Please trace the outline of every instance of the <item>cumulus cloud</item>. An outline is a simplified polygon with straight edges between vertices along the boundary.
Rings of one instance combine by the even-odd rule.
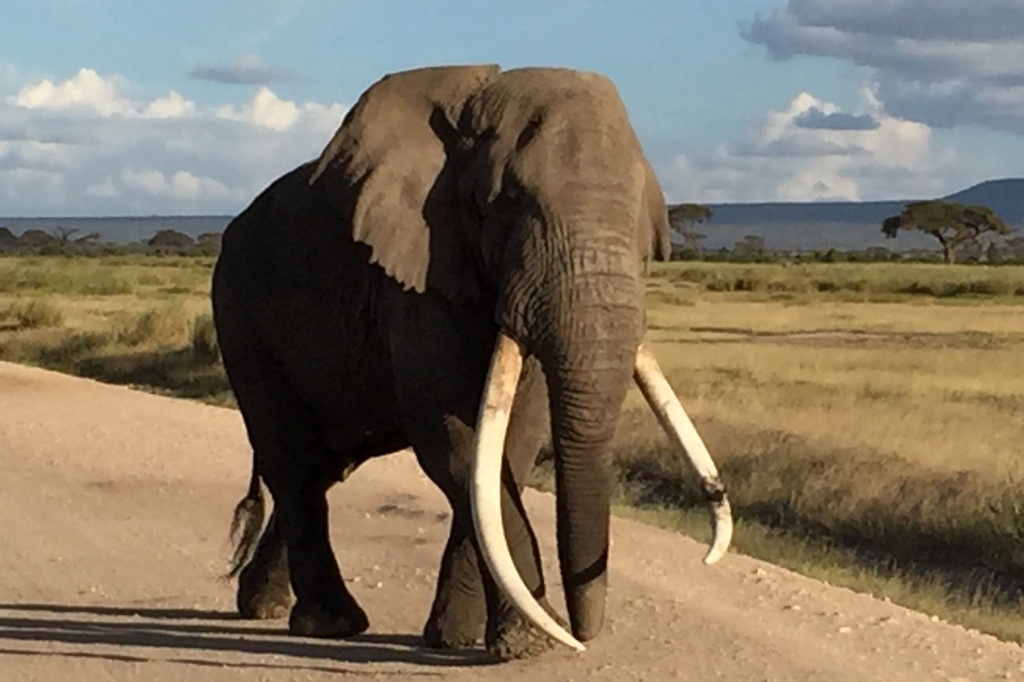
[[[48,79],[22,88],[13,99],[14,104],[27,109],[57,110],[64,109],[79,109],[91,111],[104,116],[117,114],[126,115],[133,113],[132,103],[118,93],[114,79],[104,79],[93,69],[83,68],[78,71],[75,76],[57,84]]]
[[[294,102],[282,100],[267,88],[263,87],[257,92],[252,101],[241,107],[229,105],[218,108],[217,115],[222,118],[230,120],[247,122],[275,130],[284,130],[290,127],[298,117],[298,108]]]
[[[339,104],[325,105],[312,102],[307,102],[300,105],[294,102],[281,99],[267,87],[261,87],[250,101],[242,106],[226,105],[216,109],[216,115],[220,118],[248,123],[274,130],[282,131],[290,128],[299,121],[311,123],[316,127],[338,126],[347,108]]]
[[[192,102],[186,99],[176,92],[172,91],[167,97],[159,98],[148,103],[144,107],[141,112],[142,116],[148,118],[178,118],[194,114],[196,111],[196,105]]]
[[[933,148],[931,129],[922,123],[896,118],[884,112],[880,102],[871,90],[862,91],[864,112],[844,112],[834,103],[823,101],[806,92],[798,95],[782,110],[770,112],[747,138],[718,146],[712,153],[702,156],[680,156],[658,171],[669,201],[731,202],[754,201],[864,200],[938,195],[948,187],[948,176],[956,161],[953,151]]]
[[[195,104],[172,90],[167,96],[148,102],[135,102],[123,95],[124,85],[119,77],[104,78],[92,69],[82,68],[73,77],[56,84],[48,79],[21,88],[15,96],[7,99],[9,103],[24,109],[56,111],[65,110],[96,114],[106,117],[112,116],[158,118],[178,118],[195,112]]]
[[[201,106],[175,91],[149,99],[133,96],[134,87],[119,77],[84,68],[67,79],[15,84],[6,96],[0,90],[0,215],[74,215],[130,213],[155,214],[231,214],[238,211],[275,177],[318,154],[342,120],[347,107],[337,103],[292,102],[261,86],[243,102]]]
[[[745,25],[742,31],[747,41],[764,46],[773,58],[784,59],[805,55],[839,58],[870,69],[880,97],[889,113],[940,127],[972,123],[999,130],[1024,132],[1024,4],[1016,0],[993,0],[971,3],[960,0],[864,0],[854,3],[841,0],[790,0]]]
[[[274,82],[292,79],[291,75],[285,70],[265,62],[256,55],[243,55],[226,64],[198,64],[190,70],[189,75],[193,78],[199,80],[206,80],[228,84],[257,85],[264,85]]]
[[[230,190],[224,185],[210,177],[198,177],[184,170],[178,170],[170,174],[166,174],[160,171],[136,171],[132,169],[126,169],[121,173],[124,186],[141,190],[154,196],[186,200],[209,199],[218,199],[230,196]],[[105,185],[101,185],[99,189],[104,189]]]

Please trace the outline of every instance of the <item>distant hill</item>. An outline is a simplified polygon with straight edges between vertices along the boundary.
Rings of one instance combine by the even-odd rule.
[[[1024,178],[1015,178],[986,181],[946,197],[949,200],[965,204],[985,205],[991,208],[1007,222],[1016,226],[1024,225]]]
[[[880,232],[881,222],[887,217],[900,212],[906,203],[917,199],[868,202],[776,202],[731,204],[708,204],[713,212],[712,219],[697,229],[708,235],[705,245],[710,248],[729,246],[749,234],[761,236],[769,248],[784,249],[861,249],[871,246],[882,246],[894,250],[937,247],[935,240],[925,235],[910,233],[904,234],[894,240],[888,240]],[[992,208],[1015,229],[1024,228],[1024,178],[987,181],[942,198],[963,203],[984,205]]]
[[[904,205],[914,199],[870,202],[780,202],[709,204],[714,213],[712,221],[732,224],[751,223],[755,224],[816,222],[825,223],[852,223],[881,222],[885,217],[901,211]],[[942,198],[960,203],[985,205],[993,209],[1005,220],[1012,223],[1024,222],[1024,179],[1003,179],[984,182]]]

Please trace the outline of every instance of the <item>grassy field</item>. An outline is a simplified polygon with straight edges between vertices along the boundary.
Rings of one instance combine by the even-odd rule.
[[[1010,639],[1024,642],[1024,486],[1024,283],[1024,268],[877,264],[751,265],[675,263],[657,266],[648,282],[649,340],[724,473],[737,517],[737,550]],[[0,359],[28,363],[174,395],[232,404],[217,358],[207,296],[212,259],[131,257],[98,259],[0,258]],[[619,471],[618,512],[703,537],[707,526],[690,472],[672,455],[652,416],[633,390],[615,442]],[[536,483],[548,486],[544,464]]]

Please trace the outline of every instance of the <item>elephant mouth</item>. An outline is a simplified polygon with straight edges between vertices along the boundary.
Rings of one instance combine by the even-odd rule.
[[[500,333],[492,357],[478,416],[471,486],[471,505],[474,528],[483,558],[499,588],[503,590],[515,608],[538,628],[555,640],[578,651],[585,651],[585,646],[555,621],[541,606],[524,583],[515,566],[504,533],[500,503],[501,470],[505,439],[514,398],[523,364],[523,352],[519,344],[505,333]],[[713,460],[651,352],[642,343],[638,348],[633,377],[642,394],[671,440],[681,449],[700,478],[702,489],[710,505],[713,525],[712,542],[703,562],[710,564],[719,560],[726,552],[731,541],[733,526],[730,506]]]

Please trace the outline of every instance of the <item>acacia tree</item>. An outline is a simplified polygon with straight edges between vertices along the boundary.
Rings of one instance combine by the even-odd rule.
[[[52,233],[61,244],[67,244],[71,239],[71,237],[79,231],[78,229],[59,226],[54,229]]]
[[[695,230],[695,225],[710,219],[713,211],[708,207],[700,204],[690,203],[683,203],[671,207],[668,211],[670,225],[697,254],[699,259],[703,256],[699,241],[705,239],[707,235]]]
[[[887,238],[895,238],[901,230],[916,230],[935,237],[942,246],[945,263],[953,263],[955,250],[960,246],[970,242],[976,242],[982,234],[991,233],[1002,235],[1010,234],[1011,230],[993,210],[985,206],[967,205],[939,200],[931,200],[908,203],[900,214],[886,218],[883,222],[881,230]]]

